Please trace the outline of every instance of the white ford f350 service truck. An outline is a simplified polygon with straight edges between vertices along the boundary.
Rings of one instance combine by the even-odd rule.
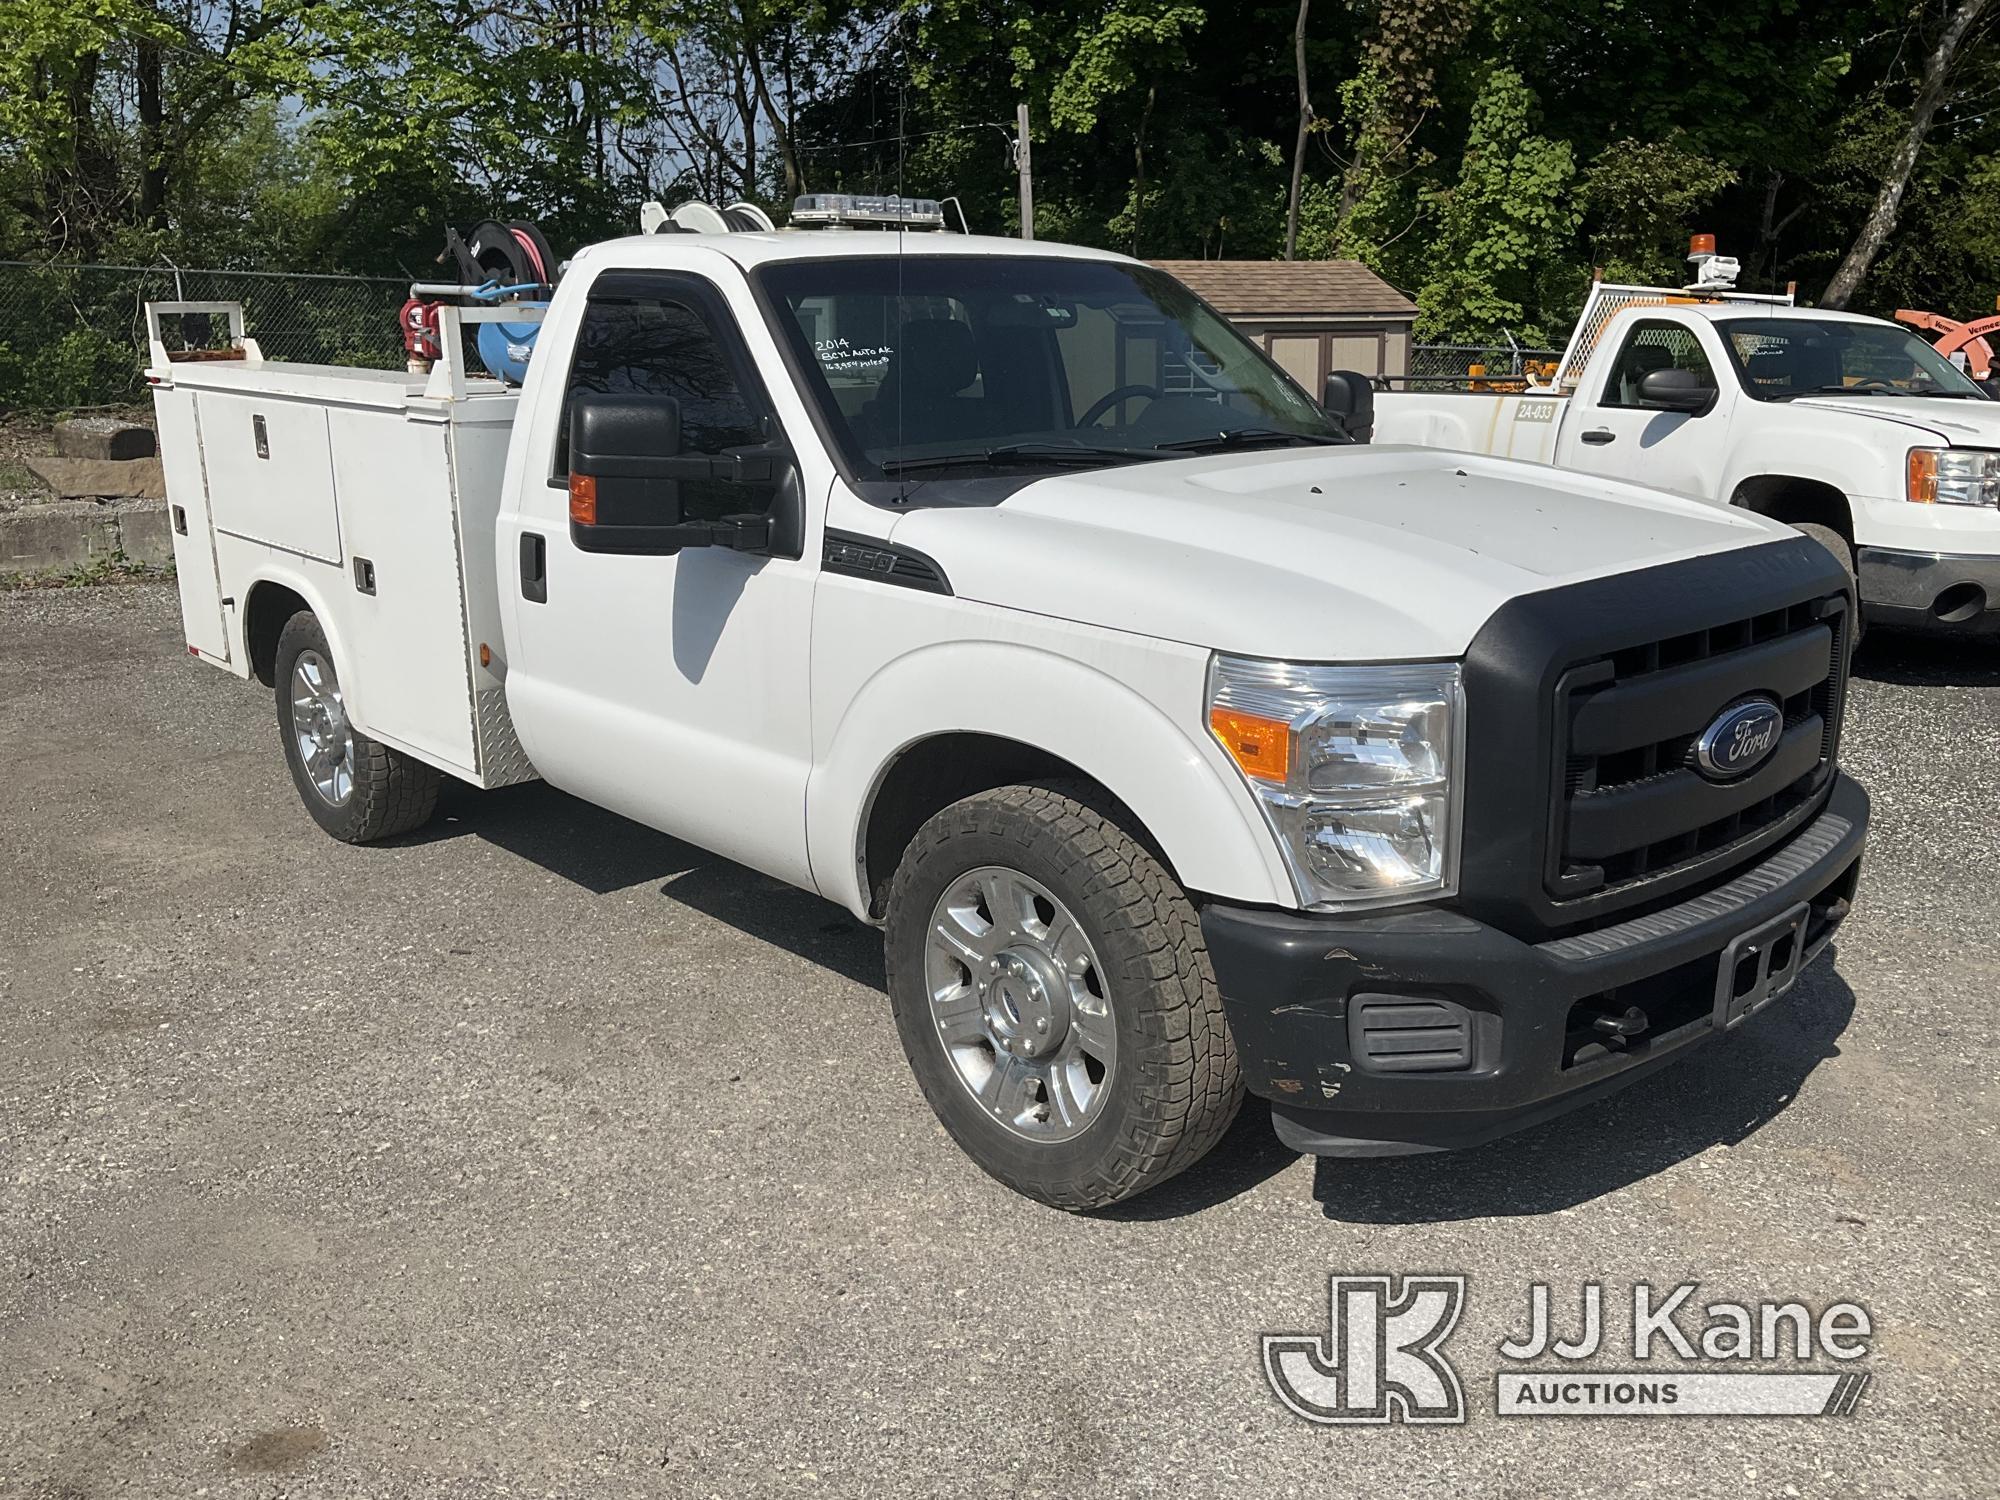
[[[409,831],[430,815],[441,774],[488,787],[532,777],[828,898],[885,930],[889,995],[903,1047],[937,1117],[977,1164],[1025,1194],[1072,1209],[1123,1200],[1200,1159],[1250,1092],[1268,1101],[1282,1139],[1307,1153],[1390,1154],[1477,1144],[1605,1093],[1729,1031],[1786,990],[1850,910],[1868,813],[1864,793],[1836,769],[1853,611],[1847,578],[1822,547],[1761,516],[1517,462],[1347,442],[1339,423],[1180,283],[1134,260],[1043,243],[834,229],[646,236],[591,246],[566,268],[520,389],[465,374],[453,308],[428,376],[265,362],[236,311],[221,359],[168,348],[175,304],[149,308],[154,382],[189,648],[203,660],[273,687],[284,754],[305,806],[329,834],[356,843]]]
[[[1754,296],[1698,285],[1684,291],[1599,284],[1548,388],[1505,394],[1476,391],[1384,394],[1374,403],[1377,439],[1526,459],[1645,484],[1738,507],[1791,523],[1830,548],[1857,580],[1867,619],[1904,628],[1982,636],[2000,633],[2000,404],[1910,330],[1874,318],[1794,308],[1789,297]]]

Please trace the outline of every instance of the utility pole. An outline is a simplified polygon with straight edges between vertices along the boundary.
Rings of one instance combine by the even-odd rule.
[[[1029,106],[1025,101],[1017,105],[1017,133],[1014,152],[1019,181],[1021,239],[1034,240],[1033,186],[1029,129]]]
[[[1284,254],[1285,261],[1295,260],[1302,179],[1303,163],[1314,117],[1308,89],[1306,35],[1310,0],[1299,0],[1294,36],[1297,84],[1299,103],[1299,123],[1291,169]]]

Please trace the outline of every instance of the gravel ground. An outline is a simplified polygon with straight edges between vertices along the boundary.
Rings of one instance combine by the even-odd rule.
[[[1501,1495],[1990,1496],[2000,1491],[1994,1003],[2000,984],[2000,655],[1872,640],[1853,697],[1847,760],[1877,799],[1863,898],[1830,963],[1737,1038],[1589,1110],[1472,1154],[1323,1164],[1280,1150],[1254,1105],[1208,1164],[1116,1215],[1070,1218],[1014,1198],[967,1166],[931,1120],[896,1050],[875,938],[834,908],[541,787],[450,795],[434,829],[390,848],[347,849],[312,827],[283,772],[266,695],[184,656],[170,591],[138,587],[0,597],[0,1494],[31,1496],[927,1495]],[[1524,1326],[1529,1283],[1552,1282],[1560,1311],[1591,1278],[1618,1304],[1633,1282],[1702,1281],[1701,1298],[1859,1300],[1873,1313],[1872,1386],[1848,1419],[1518,1420],[1493,1414],[1497,1342]],[[1469,1306],[1451,1344],[1472,1404],[1463,1428],[1310,1428],[1282,1409],[1260,1376],[1258,1334],[1325,1327],[1328,1271],[1466,1272]]]

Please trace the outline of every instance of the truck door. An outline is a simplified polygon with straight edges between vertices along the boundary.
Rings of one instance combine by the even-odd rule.
[[[810,760],[808,648],[817,558],[694,546],[669,554],[589,551],[574,545],[568,523],[568,410],[577,391],[665,394],[678,400],[685,453],[785,440],[734,315],[716,285],[680,272],[607,270],[593,282],[576,329],[557,422],[547,420],[554,393],[538,385],[523,419],[547,430],[524,434],[516,513],[501,517],[501,583],[516,625],[505,680],[510,713],[538,773],[559,788],[794,883],[811,884],[804,836],[804,795]],[[798,495],[716,480],[680,486],[687,521],[796,503]],[[552,320],[542,332],[541,348],[560,347],[568,324]]]
[[[1611,356],[1593,359],[1578,397],[1566,419],[1559,459],[1560,466],[1607,475],[1704,499],[1715,499],[1725,458],[1730,411],[1736,398],[1733,383],[1718,382],[1715,363],[1697,329],[1671,317],[1641,318],[1629,324]],[[1648,406],[1639,389],[1646,374],[1666,368],[1693,372],[1716,396],[1707,409],[1694,413]]]

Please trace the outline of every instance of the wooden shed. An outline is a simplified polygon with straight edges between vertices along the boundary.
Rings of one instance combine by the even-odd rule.
[[[1352,369],[1367,374],[1406,375],[1416,305],[1360,262],[1347,260],[1166,260],[1152,263],[1178,278],[1271,354],[1310,394],[1319,395],[1329,370]]]

